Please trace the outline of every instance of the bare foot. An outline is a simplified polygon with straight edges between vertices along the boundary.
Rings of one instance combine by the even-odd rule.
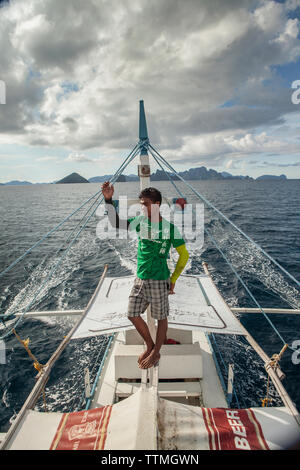
[[[149,368],[155,365],[159,361],[160,357],[160,353],[156,353],[153,348],[152,350],[148,356],[140,363],[139,367],[145,369]]]
[[[154,343],[151,347],[147,347],[146,351],[141,354],[138,359],[138,364],[140,364],[143,360],[147,358],[153,349],[154,347]]]

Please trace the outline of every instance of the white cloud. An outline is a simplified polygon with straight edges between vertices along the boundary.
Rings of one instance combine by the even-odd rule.
[[[268,136],[266,132],[262,132],[259,134],[232,134],[226,133],[210,134],[194,137],[185,138],[181,148],[177,149],[165,149],[164,156],[179,163],[196,164],[201,159],[204,164],[211,167],[218,166],[227,159],[230,159],[224,164],[228,168],[232,168],[236,160],[259,154],[272,154],[283,155],[290,154],[299,155],[299,144],[289,140],[277,139]]]
[[[65,161],[72,162],[81,163],[97,161],[97,160],[92,159],[83,154],[78,153],[72,154],[74,153],[70,154],[69,154]]]
[[[186,37],[183,42],[181,38],[175,43],[180,59],[187,67],[197,67],[204,61],[209,58],[215,57],[216,58],[221,56],[224,50],[225,50],[235,41],[236,41],[246,33],[249,26],[249,17],[245,11],[242,10],[233,15],[231,11],[224,17],[220,18],[218,22],[212,24],[208,27],[187,33]],[[163,46],[160,42],[159,47]]]
[[[285,7],[283,4],[272,1],[264,2],[264,3],[254,11],[253,15],[254,19],[261,30],[271,35],[271,37],[274,36],[274,32],[282,32],[284,28],[284,13]]]

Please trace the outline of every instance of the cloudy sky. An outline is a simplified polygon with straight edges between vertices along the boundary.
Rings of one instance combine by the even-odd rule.
[[[12,0],[0,4],[0,101],[5,86],[5,104],[0,103],[0,183],[15,179],[36,182],[47,182],[59,179],[74,171],[87,178],[114,172],[138,140],[138,118],[139,100],[144,99],[150,141],[178,171],[202,165],[237,175],[285,174],[290,178],[300,178],[300,102],[300,93],[291,84],[300,78],[300,0],[273,1],[246,0]],[[125,174],[136,173],[136,163],[126,169]]]

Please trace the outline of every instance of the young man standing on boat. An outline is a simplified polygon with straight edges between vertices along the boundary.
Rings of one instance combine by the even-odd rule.
[[[114,188],[108,181],[102,185],[102,192],[104,196],[109,219],[113,227],[134,230],[138,233],[137,276],[129,296],[128,317],[144,340],[146,345],[146,351],[138,358],[139,368],[149,368],[156,364],[160,357],[160,347],[167,341],[166,336],[168,325],[169,305],[168,294],[174,294],[175,283],[185,266],[189,257],[184,240],[176,227],[161,216],[160,209],[162,198],[161,194],[157,189],[149,187],[140,192],[139,198],[144,214],[125,220],[121,220],[116,212],[112,202]],[[140,315],[145,312],[149,304],[151,304],[151,316],[158,321],[156,340],[154,344],[147,324]],[[167,263],[167,259],[171,244],[178,251],[179,257],[174,271],[171,276]]]

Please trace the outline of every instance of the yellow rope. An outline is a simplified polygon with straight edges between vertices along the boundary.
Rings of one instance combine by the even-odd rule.
[[[269,386],[270,380],[269,369],[272,368],[276,370],[279,365],[279,361],[280,361],[283,354],[287,348],[289,344],[285,344],[281,350],[279,354],[273,354],[270,361],[269,362],[265,364],[265,368],[268,374],[267,387],[266,397],[263,399],[261,399],[262,404],[262,408],[268,406],[268,403],[272,401],[273,399],[269,397]]]
[[[37,370],[41,370],[42,366],[34,355],[31,351],[28,345],[29,345],[30,340],[28,337],[26,340],[22,340],[21,338],[14,329],[12,330],[18,340],[24,347],[34,362],[34,366]]]
[[[269,402],[273,401],[271,400],[273,399],[268,397],[269,393],[269,385],[270,377],[268,373],[267,388],[267,390],[266,397],[260,401],[262,401],[262,407],[267,407]]]
[[[22,340],[21,338],[14,329],[12,330],[18,340],[24,347],[27,352],[33,361],[33,365],[35,369],[39,372],[43,369],[44,365],[40,364],[36,357],[35,356],[31,351],[29,347],[29,344],[30,340],[28,337],[26,340]],[[46,412],[47,410],[45,394],[45,389],[44,387],[42,391],[43,393],[43,398],[44,408]]]

